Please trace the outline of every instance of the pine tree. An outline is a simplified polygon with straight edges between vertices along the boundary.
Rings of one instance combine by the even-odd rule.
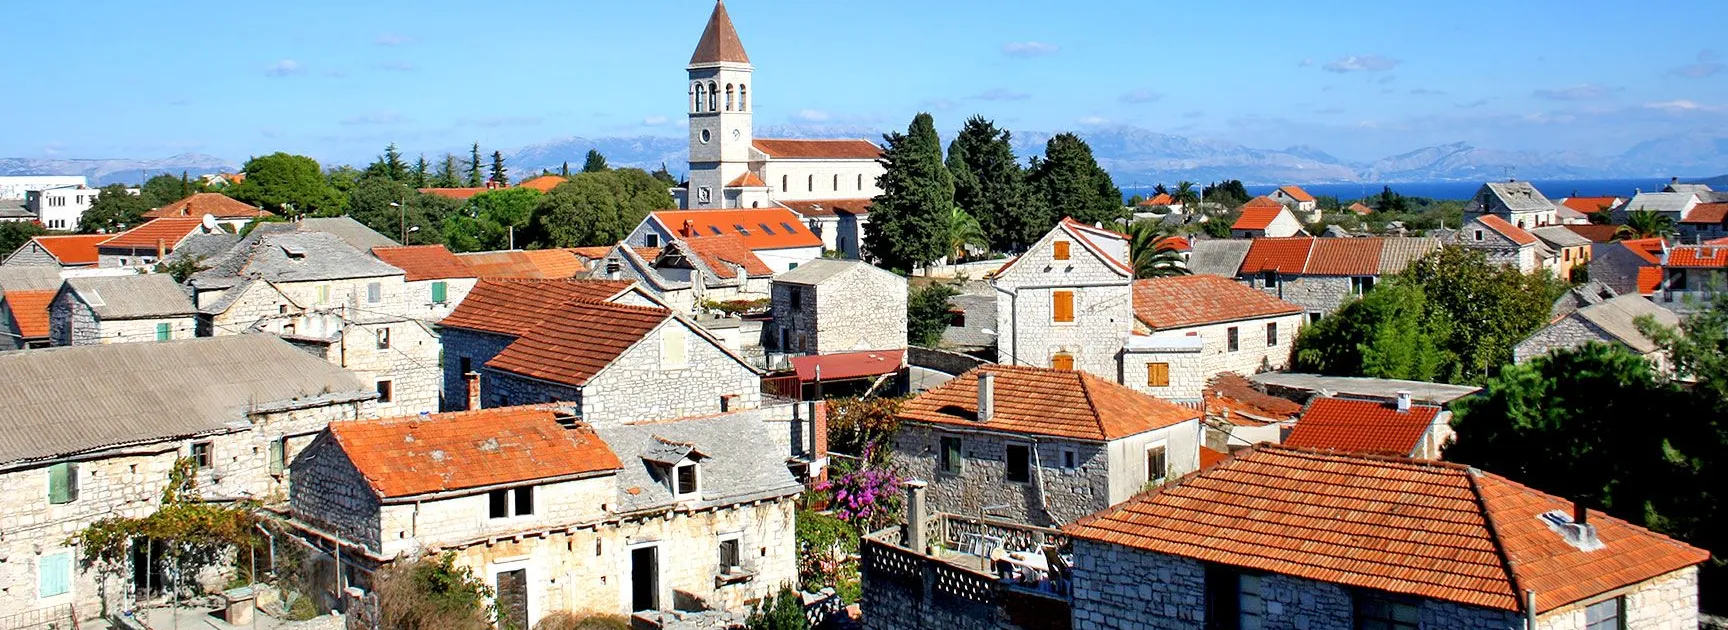
[[[458,178],[459,168],[459,161],[454,155],[447,153],[432,180],[433,187],[444,188],[451,188],[460,186],[461,182]]]
[[[586,156],[582,172],[589,173],[605,171],[609,168],[606,160],[602,154],[596,149],[591,149]]]
[[[566,178],[570,177],[570,170],[568,161],[563,161],[560,172],[560,176]]]
[[[468,168],[467,179],[467,186],[471,188],[478,188],[484,186],[484,181],[481,174],[481,156],[477,141],[472,145],[470,158],[466,163]]]
[[[410,185],[417,189],[427,187],[428,178],[429,164],[424,154],[421,154],[410,174]]]
[[[880,180],[884,192],[873,200],[870,229],[866,237],[867,254],[889,269],[905,271],[941,258],[948,244],[947,226],[954,203],[955,182],[943,162],[941,143],[930,114],[919,113],[904,134],[898,132],[885,136],[887,146],[881,159],[886,169]]]
[[[1044,158],[1035,161],[1029,181],[1035,193],[1049,210],[1051,219],[1070,217],[1085,223],[1110,223],[1126,215],[1120,190],[1114,184],[1110,176],[1097,163],[1089,146],[1072,132],[1054,136],[1048,141]]]
[[[651,173],[654,178],[664,184],[669,188],[673,188],[679,186],[679,180],[670,173],[665,162],[662,162],[658,170]]]
[[[1042,236],[1054,223],[1040,204],[1033,203],[1023,170],[1013,152],[1010,131],[997,129],[992,122],[975,115],[968,120],[949,148],[947,165],[954,178],[955,203],[977,219],[992,248],[998,251],[1019,251]]]
[[[376,158],[374,162],[365,169],[364,176],[369,177],[382,177],[397,182],[406,182],[409,178],[409,168],[402,160],[402,155],[394,143],[390,143],[383,154]]]
[[[507,186],[509,182],[503,156],[500,151],[496,151],[492,154],[490,172],[488,181],[499,187],[503,187]]]

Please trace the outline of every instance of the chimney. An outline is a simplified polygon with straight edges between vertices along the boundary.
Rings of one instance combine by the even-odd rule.
[[[156,244],[156,256],[158,261],[161,261],[165,256],[166,245],[165,244],[165,239],[158,238]]]
[[[489,190],[497,190],[499,187],[499,183],[494,180],[489,180],[486,184],[486,188]]]
[[[481,388],[479,374],[476,372],[467,372],[463,376],[466,385],[467,399],[466,409],[471,411],[481,409]]]
[[[1412,393],[1407,390],[1400,390],[1396,392],[1396,407],[1398,412],[1403,413],[1410,412],[1412,405]]]
[[[928,544],[928,516],[925,498],[927,482],[914,479],[903,482],[907,492],[906,513],[906,525],[904,531],[904,546],[920,554],[926,553]]]
[[[993,419],[995,409],[994,405],[995,373],[981,370],[978,375],[977,390],[977,409],[976,418],[978,422],[987,422]]]
[[[1680,183],[1678,181],[1678,177],[1671,177],[1670,185],[1671,183],[1671,185]]]
[[[1573,515],[1572,520],[1575,525],[1588,525],[1588,518],[1587,509],[1583,501],[1577,500],[1573,500]]]
[[[606,262],[606,269],[607,279],[612,280],[619,280],[621,273],[621,262],[612,258],[608,258]]]
[[[694,220],[686,219],[683,224],[680,231],[680,235],[686,238],[688,238],[694,235],[695,231]]]

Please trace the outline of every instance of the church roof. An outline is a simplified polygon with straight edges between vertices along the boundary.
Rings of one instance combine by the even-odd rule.
[[[881,157],[882,148],[871,142],[863,139],[754,139],[753,147],[773,159],[877,159]]]
[[[718,1],[700,40],[690,61],[690,65],[711,64],[727,62],[749,64],[749,59],[722,1]]]

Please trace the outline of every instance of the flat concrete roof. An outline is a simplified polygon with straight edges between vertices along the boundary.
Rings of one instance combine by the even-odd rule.
[[[1274,388],[1306,391],[1317,394],[1340,395],[1394,399],[1399,391],[1410,391],[1414,401],[1443,405],[1477,393],[1482,388],[1428,382],[1357,377],[1344,377],[1289,373],[1265,373],[1252,376],[1251,380],[1258,384]]]

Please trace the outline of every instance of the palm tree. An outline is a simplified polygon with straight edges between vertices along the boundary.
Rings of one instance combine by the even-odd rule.
[[[1675,227],[1673,219],[1667,215],[1660,212],[1641,208],[1629,212],[1625,224],[1621,226],[1616,235],[1623,239],[1634,239],[1660,237],[1666,238],[1675,234]]]
[[[1175,192],[1171,193],[1174,202],[1186,206],[1191,206],[1200,201],[1199,195],[1195,188],[1195,184],[1190,181],[1178,181]]]
[[[1176,250],[1177,237],[1166,232],[1158,221],[1140,221],[1129,225],[1128,230],[1131,256],[1136,278],[1152,278],[1185,275],[1190,273],[1180,252]]]
[[[948,224],[948,250],[950,254],[950,264],[957,265],[964,254],[967,246],[988,247],[988,241],[977,219],[959,207],[954,205],[949,213]]]

